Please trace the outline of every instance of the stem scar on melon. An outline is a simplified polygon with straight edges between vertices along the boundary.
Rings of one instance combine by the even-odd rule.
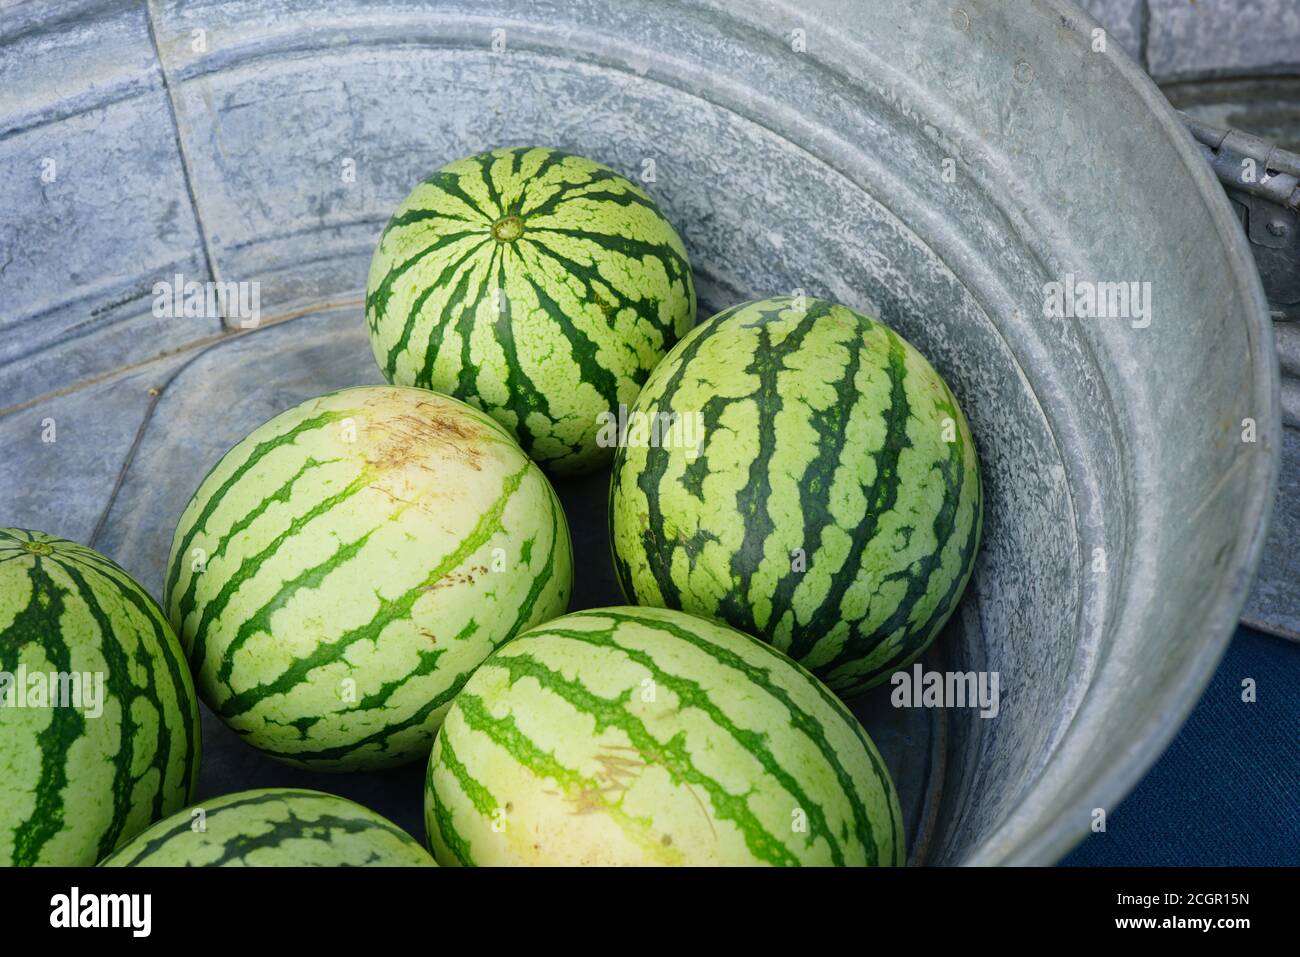
[[[600,441],[600,416],[629,401],[667,350],[695,324],[697,297],[685,244],[648,194],[628,179],[584,157],[538,146],[494,150],[453,162],[434,172],[405,199],[386,226],[371,261],[364,304],[371,347],[382,374],[393,384],[425,388],[465,400],[514,432],[524,451],[545,468],[558,474],[585,474],[609,463],[614,450]]]

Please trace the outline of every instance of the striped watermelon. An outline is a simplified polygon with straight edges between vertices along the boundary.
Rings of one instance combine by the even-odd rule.
[[[225,455],[199,487],[176,529],[167,573],[165,606],[190,657],[200,694],[217,715],[249,742],[289,764],[331,771],[394,766],[426,755],[446,707],[467,676],[499,644],[528,626],[565,612],[573,581],[568,524],[547,478],[493,419],[453,399],[422,390],[387,387],[352,388],[307,401],[262,425]]]
[[[614,608],[575,613],[532,629],[499,650],[475,672],[452,706],[431,755],[426,792],[426,828],[435,856],[441,864],[890,865],[904,862],[903,831],[895,789],[878,753],[857,721],[820,681],[769,646],[722,625],[666,609]]]
[[[399,207],[382,235],[371,264],[366,303],[371,342],[378,365],[390,383],[423,387],[455,396],[485,410],[515,432],[525,451],[555,474],[578,474],[609,463],[613,449],[599,443],[600,416],[631,404],[649,372],[695,320],[695,293],[685,247],[651,198],[624,177],[589,159],[543,147],[493,150],[448,164],[421,183]]]
[[[677,608],[720,619],[775,644],[846,696],[867,688],[919,656],[951,614],[971,573],[981,531],[982,493],[975,448],[964,416],[948,387],[920,353],[887,327],[845,307],[818,300],[776,298],[733,306],[693,330],[656,369],[633,409],[651,419],[673,413],[696,424],[699,441],[627,442],[614,461],[610,503],[611,534],[618,576],[625,595],[639,603]]]
[[[40,532],[0,528],[0,865],[89,866],[152,822],[184,806],[191,799],[198,774],[200,739],[197,699],[179,643],[155,602],[116,563],[87,547]]]
[[[373,811],[333,795],[305,789],[273,788],[231,794],[200,803],[152,826],[100,864],[107,867],[338,866],[375,866],[388,867],[437,866],[427,852],[406,832]]]

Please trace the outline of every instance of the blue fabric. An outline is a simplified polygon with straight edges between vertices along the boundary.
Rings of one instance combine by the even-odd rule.
[[[1066,865],[1180,866],[1300,865],[1300,645],[1240,627],[1209,687],[1169,749],[1128,798],[1107,818],[1107,832],[1089,835],[1062,863]],[[1256,701],[1252,705],[1242,702],[1242,681],[1247,677],[1255,680]]]

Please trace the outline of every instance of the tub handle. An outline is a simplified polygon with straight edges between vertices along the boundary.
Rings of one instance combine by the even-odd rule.
[[[1221,182],[1250,244],[1270,306],[1281,373],[1281,401],[1284,423],[1300,429],[1300,238],[1300,154],[1285,150],[1269,140],[1235,129],[1220,127],[1178,112]]]

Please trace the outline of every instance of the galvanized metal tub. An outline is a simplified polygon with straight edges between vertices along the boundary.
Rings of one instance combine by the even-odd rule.
[[[926,667],[1000,673],[1000,714],[894,709],[887,687],[855,705],[898,778],[917,863],[1044,863],[1057,859],[1127,792],[1172,737],[1215,667],[1247,593],[1276,479],[1279,418],[1273,340],[1259,283],[1220,189],[1156,87],[1114,47],[1099,51],[1092,21],[1059,0],[680,4],[591,0],[540,7],[508,2],[137,3],[83,0],[65,17],[14,7],[0,30],[0,392],[0,518],[90,542],[118,559],[157,594],[174,521],[219,453],[263,419],[314,393],[378,379],[365,338],[360,300],[370,251],[387,214],[421,176],[450,159],[496,145],[537,142],[584,152],[644,181],[684,236],[697,271],[704,314],[742,298],[803,290],[879,314],[925,351],[960,396],[981,450],[988,500],[984,544],[970,592]],[[268,784],[309,784],[359,799],[419,833],[420,769],[334,778],[286,769],[259,756],[205,713],[204,795]],[[562,485],[577,545],[577,607],[618,602],[602,528],[605,475]],[[259,283],[260,323],[157,316],[153,291],[174,276]],[[1050,283],[1150,282],[1150,317],[1045,318]]]

